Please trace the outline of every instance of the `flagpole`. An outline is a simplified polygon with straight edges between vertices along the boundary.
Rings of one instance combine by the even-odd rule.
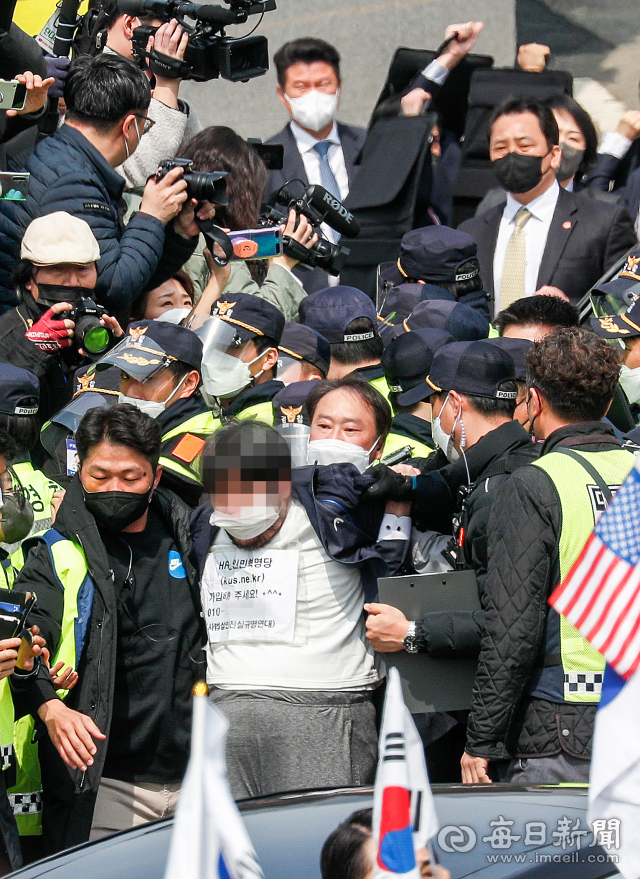
[[[204,766],[205,748],[206,718],[206,710],[209,692],[206,682],[201,680],[196,683],[192,689],[193,700],[192,721],[191,752],[190,762],[194,761],[196,765],[200,767]],[[192,829],[193,837],[193,844],[196,851],[201,851],[203,843],[202,834],[202,826],[200,822],[195,822]],[[195,789],[198,802],[194,805],[200,814],[204,814],[204,804],[203,789],[199,784]]]

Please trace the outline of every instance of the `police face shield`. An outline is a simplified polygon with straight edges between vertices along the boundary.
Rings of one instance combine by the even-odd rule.
[[[219,399],[224,399],[236,395],[250,384],[252,380],[250,365],[265,354],[251,358],[253,347],[250,340],[243,340],[238,327],[217,317],[205,316],[204,322],[194,321],[190,328],[195,330],[203,344],[202,367],[202,393],[208,405],[213,405]]]
[[[155,376],[162,370],[176,362],[176,358],[172,357],[157,343],[142,334],[136,336],[128,335],[95,365],[100,370],[109,366],[116,366],[124,373],[139,382],[147,382]]]
[[[303,423],[294,422],[284,419],[282,423],[275,425],[276,430],[288,443],[291,453],[292,468],[307,466],[308,462],[308,446],[310,434],[310,426]]]
[[[302,358],[297,358],[280,350],[278,351],[277,372],[277,380],[282,382],[286,386],[298,382],[302,380]]]
[[[34,510],[28,499],[27,493],[16,473],[11,467],[7,466],[6,470],[0,474],[0,541],[3,548],[10,553],[16,550],[20,542],[28,536],[34,523]]]
[[[380,314],[385,302],[387,296],[390,290],[395,286],[394,281],[390,279],[395,272],[397,275],[397,264],[394,262],[384,262],[377,265],[376,280],[376,313]]]
[[[609,316],[617,316],[625,312],[640,299],[640,282],[635,282],[629,279],[617,278],[591,291],[590,299],[594,315],[598,318],[603,318]]]

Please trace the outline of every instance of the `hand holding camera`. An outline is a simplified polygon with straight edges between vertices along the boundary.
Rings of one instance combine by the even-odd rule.
[[[156,218],[164,225],[177,216],[187,199],[187,183],[183,176],[183,171],[182,167],[177,166],[163,174],[159,173],[149,179],[145,187],[140,207],[140,211]]]
[[[68,347],[74,334],[75,324],[73,320],[65,318],[60,320],[60,315],[71,310],[73,306],[67,302],[59,302],[47,310],[44,314],[24,335],[41,350],[48,353],[52,353]]]

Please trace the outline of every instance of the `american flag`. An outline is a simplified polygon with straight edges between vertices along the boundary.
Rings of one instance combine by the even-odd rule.
[[[558,586],[549,599],[551,606],[559,613],[563,614],[622,677],[628,680],[640,664],[640,542],[640,461],[636,460],[634,467],[608,507],[599,519],[593,532],[564,581]]]

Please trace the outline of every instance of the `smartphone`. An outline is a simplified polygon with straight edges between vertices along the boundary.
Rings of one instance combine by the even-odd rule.
[[[227,232],[233,246],[233,253],[232,260],[251,260],[268,259],[282,254],[282,233],[280,227],[266,227],[254,229]]]
[[[27,623],[28,617],[36,602],[36,597],[34,593],[27,595],[7,589],[0,589],[0,640],[18,637],[26,637]]]
[[[26,84],[12,80],[8,81],[4,80],[0,80],[0,109],[5,110],[12,109],[21,110],[25,107],[27,93]]]
[[[17,173],[11,172],[0,172],[0,200],[26,201],[29,189],[30,174],[27,172],[21,172]]]

